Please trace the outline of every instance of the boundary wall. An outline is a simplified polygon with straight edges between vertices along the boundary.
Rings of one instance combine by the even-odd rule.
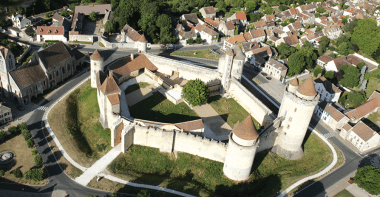
[[[80,34],[79,35],[77,31],[70,31],[69,34],[69,41],[75,42],[76,41],[88,42],[92,42],[93,44],[94,40],[94,36],[92,35],[88,35]]]

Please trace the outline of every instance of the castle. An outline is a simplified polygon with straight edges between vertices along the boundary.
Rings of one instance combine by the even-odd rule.
[[[91,86],[97,89],[97,95],[100,112],[100,121],[103,127],[111,129],[111,147],[120,146],[123,153],[133,144],[157,148],[162,152],[180,151],[199,156],[224,163],[223,172],[230,179],[240,181],[247,180],[250,176],[255,154],[266,149],[271,149],[280,156],[287,159],[299,159],[303,156],[302,144],[312,115],[319,98],[316,91],[311,77],[299,86],[297,78],[293,80],[286,89],[277,119],[265,105],[255,97],[240,83],[242,74],[245,57],[239,46],[229,50],[226,54],[222,55],[217,70],[182,62],[146,53],[146,42],[141,42],[138,49],[139,53],[121,59],[109,65],[106,73],[102,54],[97,50],[90,56],[91,62]],[[162,91],[175,89],[178,85],[172,86],[167,84],[159,77],[158,73],[179,77],[188,80],[199,78],[215,91],[231,96],[251,114],[241,122],[237,122],[231,133],[227,136],[228,144],[212,139],[204,132],[205,126],[201,119],[173,124],[137,119],[130,116],[124,93],[124,89],[132,83],[130,79],[142,74],[146,75],[152,83],[166,88]],[[260,135],[255,128],[251,116],[266,128]],[[171,96],[162,92],[167,97]],[[145,39],[143,34],[141,40]]]

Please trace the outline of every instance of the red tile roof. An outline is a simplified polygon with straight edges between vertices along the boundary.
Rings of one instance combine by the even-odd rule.
[[[359,119],[363,117],[377,108],[380,107],[380,93],[376,91],[375,91],[368,100],[368,101],[358,106],[354,109],[346,113],[347,116],[351,119],[355,120]]]
[[[199,129],[203,129],[204,127],[204,125],[202,119],[197,119],[199,120],[196,120],[184,122],[173,124],[179,128],[184,130],[185,131],[190,131]]]
[[[113,75],[112,77],[111,75],[107,77],[101,86],[100,89],[103,93],[104,95],[117,94],[121,92],[121,89],[120,91],[119,87],[115,81],[113,77]]]
[[[95,61],[103,60],[103,58],[97,49],[96,49],[92,55],[90,57],[91,60],[97,60]]]
[[[231,43],[232,44],[238,44],[243,42],[247,42],[246,41],[243,35],[239,34],[241,35],[237,35],[228,39],[227,38],[227,42]]]
[[[289,83],[293,86],[298,86],[299,85],[297,77],[296,77]]]
[[[236,13],[236,18],[240,20],[247,20],[247,18],[245,12],[239,12],[241,13]]]
[[[239,121],[238,121],[234,127],[233,132],[236,136],[242,139],[247,140],[254,140],[258,138],[259,136],[259,135],[256,130],[252,120],[251,116],[247,116],[240,124]]]
[[[289,10],[292,15],[293,15],[297,14],[297,10],[294,8],[290,8]]]
[[[107,96],[112,106],[113,105],[120,104],[119,95],[117,94],[111,94],[113,95],[109,95]]]
[[[364,123],[361,120],[359,123],[355,125],[352,129],[352,131],[356,134],[362,139],[366,142],[367,141],[372,138],[372,136],[377,134],[378,135],[377,133]]]
[[[345,115],[336,108],[330,103],[326,106],[325,110],[332,118],[338,122],[345,117],[346,117]]]
[[[220,24],[215,21],[209,18],[206,18],[204,19],[206,23],[207,22],[209,24],[214,27],[218,27],[219,25]]]
[[[131,56],[125,57],[113,63],[109,66],[109,70],[113,70],[114,74],[115,74],[116,78],[119,78],[134,71],[139,70],[143,68],[146,68],[152,71],[156,71],[158,68],[143,54],[137,54],[139,55],[134,55],[134,59],[131,61]]]
[[[49,26],[38,26],[37,29],[37,35],[64,35],[64,27],[62,26],[57,27]]]
[[[317,92],[316,92],[314,84],[313,79],[314,78],[310,77],[304,81],[297,89],[297,91],[303,95],[308,96],[316,96],[317,94]]]

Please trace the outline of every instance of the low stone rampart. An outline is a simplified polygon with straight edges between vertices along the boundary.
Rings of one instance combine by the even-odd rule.
[[[93,44],[94,40],[94,36],[92,35],[88,35],[78,34],[74,31],[75,32],[71,31],[69,33],[69,41],[73,41],[72,42],[76,41],[87,42],[92,42]]]

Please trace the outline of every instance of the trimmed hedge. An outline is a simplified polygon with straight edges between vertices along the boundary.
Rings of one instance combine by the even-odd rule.
[[[43,163],[42,158],[40,155],[36,155],[34,158],[35,166],[37,167],[41,167]]]
[[[34,141],[31,139],[29,139],[26,141],[27,143],[28,148],[33,148],[34,146]]]
[[[0,140],[3,141],[7,138],[7,133],[6,132],[1,130],[0,133]]]

